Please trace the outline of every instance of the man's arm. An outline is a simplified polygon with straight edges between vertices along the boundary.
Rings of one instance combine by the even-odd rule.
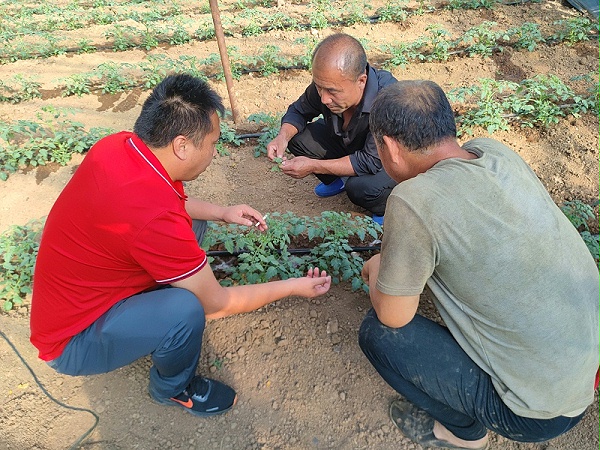
[[[363,279],[368,283],[369,287],[371,301],[380,322],[389,327],[394,328],[399,328],[404,326],[412,320],[416,313],[419,302],[420,295],[408,296],[394,296],[382,293],[376,288],[376,284],[380,265],[380,255],[375,255],[364,264],[362,272]]]
[[[265,305],[285,297],[295,295],[310,298],[318,296],[327,292],[331,285],[331,277],[326,275],[325,271],[320,271],[316,269],[310,269],[305,277],[276,281],[260,284],[223,287],[217,281],[209,265],[205,267],[195,274],[183,280],[173,283],[172,286],[189,290],[198,298],[204,309],[207,318],[212,319],[226,317],[231,315],[253,311]]]
[[[277,136],[270,142],[266,146],[268,158],[272,160],[277,157],[280,158],[282,157],[285,151],[290,140],[298,133],[298,129],[293,125],[289,123],[283,123]]]
[[[314,159],[302,156],[298,156],[291,159],[284,160],[280,165],[281,170],[286,174],[294,178],[303,178],[312,173],[319,174],[326,174],[335,175],[340,177],[347,176],[355,176],[356,174],[350,161],[350,157],[346,156],[337,159],[325,160]]]
[[[228,223],[233,223],[248,226],[253,226],[259,223],[259,229],[263,231],[267,229],[263,216],[261,213],[247,205],[243,204],[226,207],[199,200],[195,198],[188,198],[186,202],[186,210],[192,219],[212,221],[222,221]]]

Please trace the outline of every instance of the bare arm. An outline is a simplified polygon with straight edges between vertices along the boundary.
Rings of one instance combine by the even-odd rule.
[[[411,321],[415,315],[419,303],[420,295],[410,296],[394,296],[382,293],[376,287],[376,283],[379,271],[380,263],[380,255],[375,255],[364,264],[362,272],[363,279],[368,283],[370,292],[370,298],[378,318],[384,325],[393,328],[398,328],[402,327]]]
[[[215,278],[211,268],[207,265],[197,273],[183,280],[173,283],[174,287],[184,288],[194,293],[201,303],[205,311],[206,317],[210,319],[220,318],[236,314],[253,311],[265,305],[285,297],[295,295],[310,298],[325,294],[331,286],[331,277],[326,275],[325,271],[320,271],[316,269],[310,269],[305,277],[270,282],[261,284],[226,287],[222,287]]]
[[[325,160],[314,159],[302,156],[298,156],[291,159],[284,160],[280,165],[280,167],[284,173],[294,178],[303,178],[310,174],[323,174],[336,175],[340,177],[347,176],[355,176],[356,174],[351,164],[349,156],[345,156],[339,159]]]
[[[260,230],[265,231],[267,227],[262,214],[250,206],[243,204],[226,207],[199,200],[194,198],[188,198],[186,205],[186,210],[192,219],[197,219],[211,221],[222,221],[228,223],[234,223],[249,226],[254,226],[258,221]]]

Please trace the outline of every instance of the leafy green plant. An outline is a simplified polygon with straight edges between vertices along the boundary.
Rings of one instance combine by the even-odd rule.
[[[581,41],[589,40],[591,32],[598,34],[599,26],[597,22],[593,24],[587,17],[574,17],[563,20],[556,21],[552,24],[560,28],[551,36],[558,41],[567,43],[571,45]]]
[[[352,216],[348,213],[327,211],[316,217],[299,217],[290,212],[282,213],[272,213],[267,220],[268,228],[264,233],[257,229],[228,224],[210,224],[202,245],[207,251],[218,246],[238,258],[236,264],[217,265],[215,268],[224,272],[226,277],[220,281],[224,285],[264,282],[274,279],[285,279],[302,275],[311,267],[317,266],[332,275],[333,282],[350,281],[353,289],[368,289],[361,279],[361,272],[364,261],[358,252],[354,252],[350,244],[351,239],[362,242],[370,238],[377,239],[382,228],[366,216]],[[306,243],[309,247],[300,249],[296,246],[299,242]]]
[[[23,101],[41,97],[40,89],[41,85],[30,77],[20,74],[16,74],[6,82],[0,80],[0,101],[14,103],[19,103]]]
[[[361,274],[364,261],[358,252],[353,252],[349,240],[352,236],[356,236],[363,242],[368,234],[372,239],[377,239],[379,234],[382,230],[380,226],[368,217],[360,216],[353,217],[348,213],[325,211],[313,223],[308,229],[308,240],[319,238],[323,240],[311,250],[311,255],[315,260],[314,265],[327,270],[332,277],[332,281],[336,284],[342,281],[350,281],[353,290],[363,289],[368,293],[368,288],[362,279]]]
[[[482,9],[480,8],[488,9],[492,9],[501,0],[450,0],[448,6],[451,9]]]
[[[225,146],[227,144],[238,146],[242,143],[242,140],[238,138],[236,134],[235,129],[231,128],[226,122],[222,121],[220,123],[220,136],[216,146],[218,154],[222,156],[228,156],[229,152]]]
[[[85,130],[82,124],[64,119],[68,112],[50,107],[46,107],[37,115],[41,122],[36,122],[21,120],[8,124],[0,123],[0,180],[6,180],[10,174],[23,167],[43,165],[49,162],[55,162],[64,165],[71,159],[73,153],[82,153],[89,149],[96,141],[110,133],[112,131],[104,128],[93,128],[88,131]]]
[[[247,121],[264,125],[261,136],[258,139],[258,144],[255,148],[254,155],[256,157],[267,154],[266,145],[276,137],[279,131],[281,118],[283,114],[277,115],[266,113],[257,113],[255,114],[251,114]]]
[[[588,224],[592,220],[598,221],[591,206],[579,200],[565,202],[561,207],[561,209],[575,228],[579,231],[581,236],[597,264],[598,266],[600,263],[600,237],[598,234],[592,235]]]
[[[519,27],[514,27],[507,30],[504,34],[503,39],[506,41],[514,41],[513,46],[518,49],[525,49],[529,51],[534,51],[537,47],[538,43],[542,43],[546,41],[542,35],[538,24],[526,22]]]
[[[65,85],[64,89],[62,93],[63,96],[70,96],[74,95],[81,96],[84,94],[89,94],[91,91],[92,80],[88,74],[74,74],[65,79]]]
[[[498,23],[486,21],[468,30],[463,36],[462,41],[468,45],[467,52],[469,56],[478,55],[486,57],[491,56],[493,52],[497,47],[496,42],[499,37],[499,33],[493,31],[493,29]]]
[[[115,93],[124,91],[134,86],[135,81],[131,77],[126,74],[126,70],[132,67],[130,64],[124,63],[107,62],[102,64],[93,70],[97,71],[100,77],[101,88],[103,93],[113,94]]]
[[[34,221],[22,226],[13,226],[0,236],[0,299],[2,299],[2,307],[4,311],[8,311],[22,304],[24,297],[31,292],[33,272],[39,246],[39,242],[43,225],[42,221]]]
[[[407,18],[409,14],[406,8],[408,1],[406,0],[392,0],[388,2],[387,1],[386,5],[380,8],[376,11],[376,15],[379,17],[379,21],[384,22],[404,22]]]

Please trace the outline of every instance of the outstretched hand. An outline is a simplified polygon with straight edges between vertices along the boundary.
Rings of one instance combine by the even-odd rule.
[[[305,277],[295,279],[298,284],[295,294],[303,297],[312,298],[325,294],[331,288],[331,276],[327,275],[326,270],[320,271],[317,267],[309,269]]]
[[[223,222],[255,227],[264,232],[268,227],[264,219],[264,217],[261,213],[247,205],[243,204],[225,207],[222,219]]]

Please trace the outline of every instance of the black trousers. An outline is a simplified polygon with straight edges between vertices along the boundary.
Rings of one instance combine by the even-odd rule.
[[[288,149],[294,156],[304,156],[314,159],[337,159],[349,155],[340,137],[331,135],[323,120],[319,119],[306,127],[304,131],[294,136],[288,144]],[[382,169],[375,174],[362,175],[349,177],[346,183],[346,192],[351,202],[377,215],[384,215],[387,199],[392,190],[398,184]],[[322,174],[314,174],[323,184],[329,184],[339,177],[334,175]]]

